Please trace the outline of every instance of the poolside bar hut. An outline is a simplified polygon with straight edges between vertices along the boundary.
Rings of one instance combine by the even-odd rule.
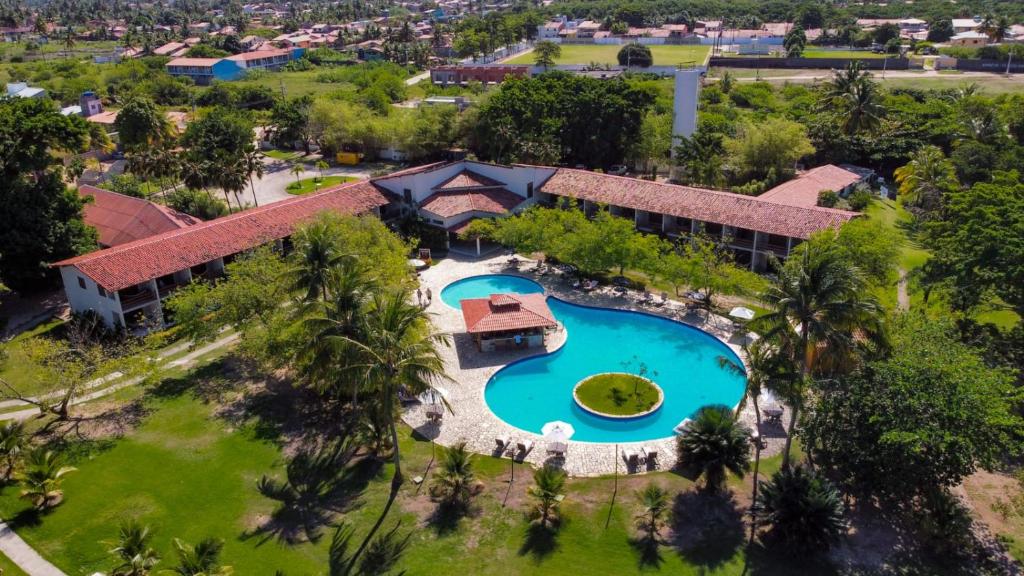
[[[557,322],[547,305],[543,294],[493,294],[486,298],[466,299],[460,302],[467,332],[474,337],[478,350],[485,351],[508,348],[526,348],[544,346],[546,331],[556,328]]]

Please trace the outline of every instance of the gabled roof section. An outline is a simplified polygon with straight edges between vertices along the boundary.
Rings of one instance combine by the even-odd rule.
[[[525,199],[510,191],[500,188],[491,188],[461,189],[438,191],[425,199],[420,203],[420,208],[442,217],[447,218],[470,212],[484,212],[494,214],[504,214],[519,205]]]
[[[467,169],[463,170],[433,188],[435,190],[452,190],[474,188],[500,187],[506,184],[474,171]]]
[[[813,233],[826,228],[836,228],[858,215],[857,213],[817,207],[811,208],[784,205],[745,195],[603,174],[573,169],[561,168],[539,188],[541,192],[607,204],[705,221],[778,235],[806,239]]]
[[[326,210],[348,214],[361,214],[389,203],[392,199],[387,192],[368,181],[341,184],[316,194],[301,196],[246,210],[220,218],[58,262],[55,266],[75,266],[107,290],[114,291],[250,249],[265,243],[289,236],[297,226]]]
[[[472,333],[479,333],[536,328],[554,327],[558,324],[546,303],[546,296],[542,294],[494,294],[487,298],[467,299],[460,302],[467,332]]]
[[[860,181],[862,177],[855,173],[831,164],[827,164],[807,171],[790,180],[779,185],[758,196],[758,199],[791,206],[816,207],[819,193],[824,190],[828,190],[837,192]]]
[[[83,208],[85,222],[97,229],[100,244],[109,247],[116,246],[200,223],[203,221],[189,215],[149,201],[120,194],[92,186],[83,185],[78,188],[79,195],[92,199]]]

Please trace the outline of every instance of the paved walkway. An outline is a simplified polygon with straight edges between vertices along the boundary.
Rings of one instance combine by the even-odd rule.
[[[609,292],[582,294],[570,289],[559,275],[536,276],[518,272],[534,266],[523,262],[517,269],[509,266],[507,256],[496,256],[475,260],[452,255],[423,272],[420,277],[422,287],[430,289],[434,297],[428,310],[437,329],[451,335],[452,346],[441,349],[451,381],[441,385],[449,392],[447,399],[454,412],[445,414],[441,425],[431,424],[426,417],[424,406],[414,404],[404,412],[403,419],[421,434],[444,445],[465,441],[470,448],[478,453],[495,454],[495,438],[509,436],[513,442],[532,439],[536,445],[524,460],[536,465],[551,463],[561,466],[573,476],[590,476],[608,474],[625,468],[614,444],[570,441],[566,456],[553,461],[548,458],[542,436],[508,425],[492,413],[484,398],[484,389],[489,379],[499,370],[514,360],[538,354],[540,350],[495,352],[484,355],[477,351],[471,338],[466,334],[461,314],[443,303],[440,298],[441,289],[452,281],[474,275],[493,273],[517,274],[530,277],[544,285],[547,293],[568,301],[620,309],[642,310],[692,324],[712,334],[741,354],[739,342],[730,340],[732,321],[713,315],[708,320],[702,315],[683,315],[681,305],[673,302],[661,308],[652,309]],[[669,437],[661,440],[619,444],[619,449],[631,448],[639,452],[641,446],[657,448],[660,469],[670,469],[675,463],[675,438]],[[769,443],[764,456],[781,452],[785,434],[779,427],[762,425],[762,435]],[[748,401],[740,416],[751,427],[755,421],[752,407]],[[548,344],[549,350],[557,349],[565,340],[565,334],[556,333]]]
[[[46,560],[33,549],[4,522],[0,520],[0,551],[29,576],[66,576],[66,574]]]

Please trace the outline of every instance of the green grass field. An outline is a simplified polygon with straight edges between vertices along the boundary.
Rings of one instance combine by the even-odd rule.
[[[327,187],[346,182],[356,181],[356,178],[344,176],[327,176],[322,179],[318,177],[304,179],[297,182],[292,182],[286,187],[286,191],[290,194],[297,195],[302,195],[310,193],[316,190],[322,190]]]
[[[601,374],[588,378],[575,389],[575,394],[580,403],[589,408],[605,414],[624,416],[638,414],[650,410],[657,402],[660,396],[658,389],[647,380],[631,374],[613,373],[609,374]]]
[[[107,571],[114,565],[108,551],[122,520],[133,516],[157,530],[153,544],[164,559],[156,568],[163,571],[175,565],[171,543],[176,536],[192,543],[213,535],[226,541],[222,561],[238,574],[271,574],[278,569],[298,575],[326,574],[326,559],[333,529],[326,525],[319,540],[290,543],[281,538],[287,524],[268,524],[281,530],[262,531],[278,505],[258,492],[257,481],[265,474],[281,478],[286,460],[280,449],[280,420],[253,415],[289,411],[278,396],[250,398],[243,412],[225,411],[216,398],[231,397],[235,384],[230,366],[216,361],[207,368],[156,388],[142,400],[141,421],[122,438],[78,447],[73,463],[79,469],[65,477],[65,502],[49,513],[37,515],[18,496],[18,486],[5,486],[0,493],[0,513],[28,543],[70,575]],[[410,574],[442,573],[456,566],[464,573],[487,575],[558,575],[570,573],[633,574],[741,574],[744,570],[742,503],[726,500],[707,502],[693,492],[693,482],[674,472],[657,472],[650,475],[573,479],[568,482],[561,529],[553,536],[531,530],[524,516],[531,470],[528,465],[515,465],[514,481],[510,487],[510,460],[474,455],[475,471],[485,487],[467,518],[435,517],[436,506],[423,487],[406,482],[385,524],[386,530],[400,523],[400,533],[411,533],[410,545],[399,566]],[[681,542],[664,543],[650,556],[634,545],[633,518],[639,511],[635,492],[650,482],[659,483],[675,494],[680,526],[696,527],[696,534]],[[340,517],[355,526],[357,543],[384,507],[392,468],[363,461],[351,466],[338,503]],[[400,440],[407,477],[422,475],[429,479],[435,464],[431,443],[415,437],[403,426]],[[749,560],[759,574],[785,574],[795,563],[754,555]],[[124,390],[113,399],[124,406],[138,396],[138,390]],[[741,500],[749,489],[749,480],[729,479]],[[713,527],[699,510],[708,504],[719,510]],[[762,461],[761,471],[768,474],[779,467],[779,457]],[[812,566],[801,573],[824,573]]]
[[[588,64],[592,62],[603,64],[618,64],[616,57],[622,46],[617,45],[579,44],[561,45],[561,54],[556,60],[556,64]],[[704,64],[710,50],[710,46],[690,45],[651,45],[650,47],[654,61],[654,65],[669,66],[684,63]],[[508,61],[509,64],[534,64],[535,55],[531,52],[517,57]]]

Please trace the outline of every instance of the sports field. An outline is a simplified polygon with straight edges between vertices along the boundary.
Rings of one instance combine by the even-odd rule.
[[[617,64],[617,55],[622,45],[575,44],[561,45],[561,55],[556,59],[555,64],[588,64],[593,62],[603,64]],[[704,64],[711,46],[691,45],[650,45],[651,50],[655,65],[664,66],[670,66],[682,63]],[[516,57],[506,62],[512,64],[534,64],[535,55],[531,52]]]

